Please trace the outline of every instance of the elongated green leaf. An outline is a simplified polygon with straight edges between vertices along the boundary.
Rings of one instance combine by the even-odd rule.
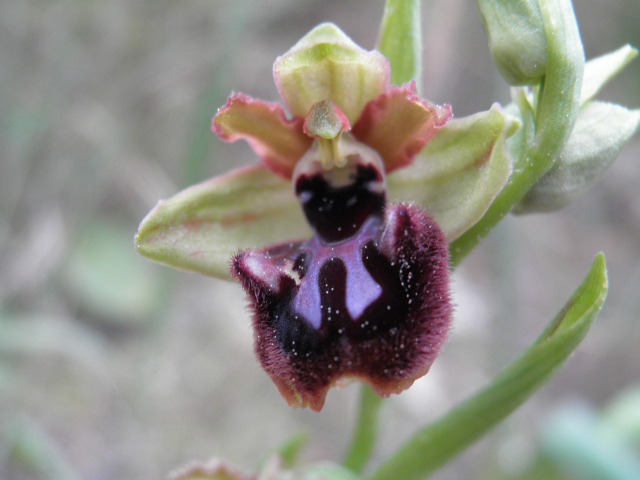
[[[387,0],[379,35],[378,48],[389,60],[391,64],[391,83],[399,85],[415,80],[419,87],[422,71],[421,57],[422,51],[420,5],[420,0]]]
[[[388,178],[389,194],[392,201],[415,202],[427,209],[440,225],[450,241],[458,237],[481,218],[506,183],[512,170],[512,162],[505,145],[506,138],[514,133],[519,124],[506,115],[498,105],[494,105],[490,110],[448,122],[415,159],[413,164],[390,174]]]
[[[261,165],[240,169],[191,187],[166,200],[160,201],[141,223],[135,241],[138,251],[148,258],[173,267],[194,271],[229,280],[228,263],[234,253],[243,248],[255,248],[310,237],[311,233],[293,193],[291,184]]]
[[[607,290],[607,279],[604,255],[598,254],[588,275],[562,310],[533,345],[499,375],[484,389],[432,424],[420,430],[411,438],[371,476],[369,480],[416,480],[424,478],[479,438],[517,408],[551,377],[579,344],[584,337],[604,302]]]

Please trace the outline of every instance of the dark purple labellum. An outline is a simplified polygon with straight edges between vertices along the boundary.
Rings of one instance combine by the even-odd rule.
[[[317,233],[310,241],[285,244],[260,250],[243,250],[232,259],[232,272],[242,283],[252,302],[257,356],[290,405],[321,410],[329,387],[346,378],[358,378],[370,384],[379,395],[384,396],[404,390],[428,371],[446,337],[452,312],[448,274],[448,248],[442,231],[425,211],[410,205],[391,205],[385,210],[384,177],[372,166],[355,163],[346,179],[335,180],[322,173],[298,176],[295,186],[307,218]]]

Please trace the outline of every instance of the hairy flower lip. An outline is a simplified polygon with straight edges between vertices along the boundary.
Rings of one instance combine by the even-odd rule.
[[[353,237],[360,246],[355,250],[345,247],[343,253],[336,251],[334,258],[316,266],[321,277],[293,273],[296,255],[308,248],[315,249],[313,241],[278,246],[278,255],[273,254],[273,248],[239,252],[231,262],[232,273],[242,284],[252,303],[256,355],[290,406],[322,410],[327,392],[332,386],[343,384],[346,379],[357,378],[369,384],[379,396],[386,396],[403,391],[428,371],[446,338],[452,314],[448,278],[448,252],[444,234],[426,212],[414,205],[390,205],[385,216],[384,227],[362,238]],[[369,305],[356,319],[350,315],[348,305],[349,288],[344,281],[355,266],[352,262],[360,255],[369,274],[382,288],[379,298],[369,300]],[[323,292],[320,302],[324,307],[321,323],[315,324],[301,318],[294,308],[296,295],[302,294],[304,282],[318,279],[318,287],[324,285],[322,271],[331,278],[331,291]]]

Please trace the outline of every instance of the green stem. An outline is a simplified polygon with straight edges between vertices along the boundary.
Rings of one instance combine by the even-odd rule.
[[[483,218],[472,228],[451,244],[451,255],[452,263],[455,267],[524,196],[552,166],[560,154],[573,128],[579,107],[584,61],[584,53],[574,13],[570,0],[540,0],[539,5],[544,23],[547,42],[547,68],[539,94],[539,101],[536,108],[536,135],[533,143],[523,159],[516,159],[516,168],[508,183],[498,196]]]
[[[415,80],[419,91],[422,73],[422,50],[421,29],[420,0],[386,0],[378,41],[378,49],[389,59],[391,66],[391,84],[400,85]]]
[[[387,0],[379,33],[378,48],[389,60],[391,65],[391,83],[399,85],[410,81],[415,80],[419,87],[422,69],[422,54],[420,0]],[[344,466],[357,473],[361,473],[369,460],[375,446],[379,423],[379,415],[383,400],[375,394],[367,384],[362,385],[358,420],[351,445],[344,461]]]
[[[374,449],[379,425],[379,413],[384,400],[375,394],[371,388],[366,384],[362,384],[359,411],[359,416],[350,448],[344,460],[344,465],[351,470],[357,473],[361,473],[369,460]]]

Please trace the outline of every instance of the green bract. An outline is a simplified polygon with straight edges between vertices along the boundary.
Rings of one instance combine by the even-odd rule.
[[[479,0],[478,3],[489,39],[489,44],[492,56],[503,77],[510,85],[530,85],[537,84],[545,73],[547,62],[547,43],[544,24],[537,0]]]
[[[621,106],[591,100],[601,88],[637,55],[637,51],[629,46],[625,46],[615,51],[592,60],[585,64],[584,79],[580,96],[581,105],[576,122],[567,142],[557,160],[549,171],[543,175],[514,209],[514,213],[530,213],[557,210],[567,205],[577,198],[602,176],[640,125],[640,110],[630,110]],[[524,95],[518,103],[523,113],[533,108],[531,104],[535,102],[535,98]]]
[[[581,110],[569,140],[554,167],[537,182],[514,211],[518,213],[527,213],[556,210],[564,207],[576,199],[601,177],[618,155],[622,148],[635,132],[640,124],[640,110],[631,110],[612,104],[600,102],[589,102]]]

